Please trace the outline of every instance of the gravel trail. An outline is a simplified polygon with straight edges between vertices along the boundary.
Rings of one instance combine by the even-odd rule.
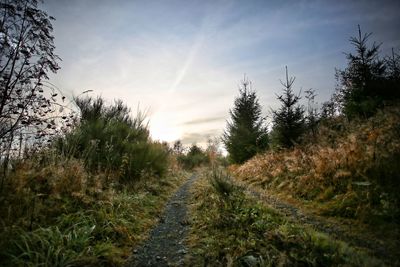
[[[184,241],[189,228],[187,217],[187,201],[189,197],[189,188],[197,177],[194,173],[186,183],[182,185],[169,201],[158,225],[152,230],[148,239],[141,247],[134,251],[134,254],[127,264],[127,267],[145,266],[184,266],[184,258],[187,251]]]

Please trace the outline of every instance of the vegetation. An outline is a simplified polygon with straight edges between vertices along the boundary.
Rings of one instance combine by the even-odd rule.
[[[100,170],[110,173],[119,177],[120,181],[129,182],[133,180],[138,179],[145,174],[163,176],[166,172],[168,168],[168,150],[161,144],[150,140],[149,133],[145,122],[145,117],[139,113],[133,120],[130,116],[130,110],[120,101],[116,101],[113,105],[107,106],[102,98],[92,99],[94,98],[77,98],[76,102],[81,111],[81,118],[79,126],[60,138],[57,143],[57,149],[67,158],[73,157],[82,159],[89,170],[94,171]]]
[[[0,262],[5,266],[111,266],[122,265],[131,253],[131,249],[146,237],[147,232],[155,222],[165,202],[174,190],[181,182],[183,177],[176,174],[160,178],[150,177],[137,181],[134,185],[120,189],[116,180],[101,172],[96,174],[86,171],[82,161],[58,156],[56,151],[48,150],[34,155],[34,159],[15,162],[16,168],[10,175],[2,195],[0,239]]]
[[[268,146],[268,133],[264,123],[264,119],[261,113],[262,111],[255,92],[250,87],[250,82],[246,79],[242,81],[242,86],[239,90],[239,96],[235,99],[234,108],[230,112],[231,120],[227,122],[227,128],[224,133],[222,140],[229,154],[229,158],[232,163],[242,163],[249,159],[259,152],[264,151]]]
[[[398,126],[400,122],[400,110],[396,108],[388,108],[367,120],[347,122],[343,119],[335,119],[336,130],[329,125],[320,125],[314,144],[307,145],[288,150],[265,153],[254,158],[243,165],[231,168],[236,177],[247,183],[255,185],[266,192],[275,191],[298,199],[311,200],[322,204],[324,212],[333,215],[360,219],[365,222],[372,223],[379,218],[390,221],[400,222],[399,198],[397,193],[399,189],[399,169],[400,138]]]
[[[398,165],[400,136],[398,127],[400,118],[397,93],[399,84],[398,75],[399,57],[393,52],[391,57],[384,60],[379,59],[379,46],[374,44],[370,49],[366,44],[370,34],[362,35],[359,27],[359,36],[349,39],[356,48],[356,54],[347,54],[349,65],[344,71],[338,71],[337,76],[340,81],[340,89],[335,92],[330,103],[325,103],[321,112],[316,109],[314,101],[315,94],[313,90],[305,91],[308,102],[307,112],[298,104],[300,97],[293,94],[292,87],[295,78],[289,78],[286,71],[286,82],[282,83],[284,87],[284,94],[278,97],[283,106],[277,111],[273,111],[273,128],[271,139],[284,150],[271,150],[256,156],[241,166],[234,166],[230,168],[235,177],[241,181],[255,186],[267,194],[274,193],[304,201],[311,201],[323,214],[356,219],[372,225],[381,222],[400,224],[398,192],[399,188]]]
[[[3,178],[6,174],[6,167],[12,157],[22,155],[25,149],[31,149],[30,144],[35,144],[35,149],[44,146],[49,136],[59,133],[68,125],[73,114],[69,114],[65,98],[54,86],[47,81],[49,73],[56,73],[59,68],[59,58],[54,52],[54,38],[52,34],[53,29],[51,22],[54,18],[38,8],[38,0],[17,0],[15,1],[1,1],[0,6],[0,117],[0,163],[2,167]],[[4,182],[2,180],[0,190]]]
[[[305,129],[305,121],[304,114],[305,112],[302,106],[299,105],[300,96],[296,96],[293,92],[292,87],[295,80],[293,77],[289,78],[287,68],[286,66],[286,81],[281,83],[284,87],[283,91],[283,95],[278,96],[278,99],[282,104],[280,109],[276,111],[273,111],[273,132],[272,134],[275,145],[279,147],[288,148],[293,147],[299,140]]]
[[[366,252],[292,221],[247,194],[243,186],[249,187],[259,194],[293,201],[301,208],[332,218],[335,223],[345,219],[356,225],[366,225],[378,230],[377,235],[389,233],[394,249],[398,252],[400,216],[400,87],[400,57],[393,49],[390,57],[380,58],[378,45],[367,46],[370,34],[362,34],[359,26],[358,36],[350,39],[356,50],[355,54],[347,53],[348,67],[336,72],[338,87],[331,100],[324,104],[320,112],[316,107],[314,90],[306,90],[307,108],[300,104],[301,96],[293,93],[294,78],[289,78],[287,69],[283,92],[278,98],[282,105],[278,110],[272,111],[272,132],[268,134],[260,103],[248,79],[243,80],[222,139],[231,164],[228,169],[232,178],[221,170],[228,164],[221,152],[217,139],[210,139],[206,150],[195,144],[186,151],[179,140],[172,146],[151,140],[145,115],[139,112],[133,117],[129,108],[120,100],[109,105],[103,98],[77,97],[67,104],[60,90],[47,81],[49,73],[57,73],[59,59],[55,52],[51,21],[55,19],[38,8],[38,0],[7,0],[0,3],[0,166],[0,261],[2,266],[119,266],[125,264],[133,248],[146,238],[148,231],[155,223],[167,199],[182,182],[185,174],[181,169],[192,170],[198,167],[213,167],[214,171],[194,184],[191,208],[190,256],[187,265],[232,266],[379,266],[383,263]],[[76,104],[77,109],[70,108],[71,103]]]
[[[207,155],[200,147],[195,144],[193,144],[189,149],[188,153],[186,154],[180,154],[178,157],[178,162],[186,169],[192,169],[199,166],[207,164],[211,161],[208,160],[210,160]]]
[[[56,72],[59,68],[58,63],[59,59],[54,53],[54,48],[52,32],[53,28],[51,22],[53,18],[37,8],[38,3],[34,0],[26,1],[2,1],[0,8],[1,15],[0,64],[0,84],[1,88],[0,101],[0,142],[9,141],[12,135],[19,131],[23,133],[31,132],[30,128],[34,125],[34,133],[38,134],[42,131],[46,130],[49,120],[43,113],[54,112],[51,108],[57,94],[53,92],[49,97],[44,94],[44,81],[48,79],[47,72]]]
[[[143,123],[144,117],[139,114],[136,118],[131,118],[128,108],[118,101],[113,105],[107,106],[102,98],[76,99],[81,111],[80,121],[75,121],[74,127],[63,136],[59,136],[50,147],[39,151],[25,152],[24,158],[12,158],[13,169],[8,170],[1,198],[0,261],[6,266],[107,266],[122,265],[130,254],[132,247],[142,240],[151,226],[155,223],[164,203],[172,192],[182,180],[178,170],[174,168],[174,174],[167,174],[169,166],[167,149],[161,144],[153,142],[149,137],[147,127]]]
[[[330,266],[381,266],[382,262],[341,242],[336,241],[323,234],[288,221],[282,215],[245,195],[243,189],[233,184],[228,176],[215,171],[208,179],[204,177],[195,184],[193,191],[193,198],[191,207],[192,225],[192,230],[189,241],[192,247],[192,253],[187,261],[187,265],[198,266]]]
[[[400,98],[399,87],[400,82],[399,77],[399,56],[392,51],[392,57],[384,59],[379,58],[379,50],[380,46],[373,43],[371,47],[368,47],[368,40],[372,33],[362,34],[360,26],[358,26],[358,36],[349,40],[356,50],[356,54],[347,53],[348,67],[344,70],[337,70],[336,75],[339,87],[337,88],[334,101],[336,101],[339,111],[344,113],[347,117],[352,118],[356,116],[361,116],[365,118],[372,116],[379,109],[393,101]]]
[[[340,224],[344,221],[359,228],[358,233],[368,240],[372,236],[380,240],[395,260],[398,256],[399,237],[397,231],[400,224],[399,173],[400,139],[399,130],[400,120],[398,78],[399,56],[392,50],[392,56],[384,59],[379,59],[379,46],[375,45],[368,49],[367,41],[371,34],[363,35],[359,28],[359,36],[350,40],[356,48],[356,54],[347,54],[349,65],[344,71],[336,71],[339,85],[330,102],[324,104],[320,112],[314,103],[315,91],[310,89],[305,92],[308,104],[306,109],[299,104],[300,95],[295,95],[291,89],[295,78],[289,78],[287,72],[283,95],[277,96],[282,104],[281,108],[273,113],[273,123],[270,135],[271,143],[270,149],[256,155],[240,165],[232,165],[228,168],[236,183],[248,187],[262,196],[274,196],[279,199],[292,203],[301,210],[328,217],[336,224]],[[218,225],[218,219],[214,223],[210,218],[221,218],[220,223],[228,221],[243,215],[241,207],[247,202],[243,194],[226,192],[236,192],[233,184],[224,179],[218,182],[213,178],[210,186],[199,187],[207,193],[197,192],[200,203],[192,208],[195,218],[193,236],[194,261],[199,261],[201,257],[206,257],[206,263],[215,261],[222,265],[249,266],[247,261],[244,265],[242,258],[251,259],[253,265],[300,265],[296,257],[291,258],[292,254],[284,259],[288,262],[275,261],[280,256],[271,256],[261,250],[275,243],[264,244],[248,233],[258,232],[252,229],[256,222],[252,221],[241,224],[234,220],[223,227]],[[314,248],[293,255],[302,255],[306,265],[367,265],[351,257],[344,256],[349,262],[341,261],[342,252],[335,252],[335,261],[322,262],[308,261],[308,257],[313,258]],[[279,234],[279,244],[285,243],[283,234]],[[313,247],[306,239],[297,242]],[[293,235],[304,237],[303,230]],[[291,250],[285,247],[279,247],[279,251]],[[211,210],[215,211],[215,215],[207,215]],[[323,260],[324,256],[317,256],[317,260]],[[257,205],[253,202],[250,209]],[[196,231],[199,227],[203,232]]]

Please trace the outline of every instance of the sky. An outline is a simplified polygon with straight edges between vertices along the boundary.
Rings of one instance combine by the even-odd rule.
[[[357,24],[365,32],[372,32],[371,42],[381,43],[381,55],[388,55],[392,48],[400,50],[400,1],[329,1],[317,0],[313,1],[199,0],[146,0],[140,1],[130,0],[45,0],[41,7],[57,20],[53,21],[56,53],[62,59],[58,73],[50,76],[50,81],[69,97],[76,96],[87,90],[94,90],[88,95],[101,96],[111,102],[115,99],[121,99],[131,108],[134,114],[139,110],[147,113],[152,139],[170,142],[180,139],[186,146],[195,143],[204,145],[207,139],[222,135],[241,81],[245,75],[250,80],[263,108],[263,116],[270,117],[270,110],[280,107],[275,95],[282,91],[280,80],[285,78],[285,65],[289,70],[289,75],[296,77],[294,88],[295,92],[312,88],[318,95],[316,99],[318,103],[326,102],[335,89],[335,68],[343,69],[346,65],[345,52],[354,52],[348,38],[357,34]]]

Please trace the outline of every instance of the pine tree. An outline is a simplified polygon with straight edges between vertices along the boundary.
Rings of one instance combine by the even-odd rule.
[[[355,46],[356,54],[347,53],[348,65],[346,70],[336,70],[336,77],[338,84],[337,94],[341,110],[346,116],[350,117],[359,116],[368,117],[374,114],[375,110],[381,106],[383,99],[389,97],[390,93],[386,91],[385,80],[385,65],[383,60],[379,59],[379,51],[380,45],[373,43],[371,47],[368,47],[368,40],[372,33],[362,34],[360,26],[358,24],[358,36],[350,38],[351,44]]]
[[[393,48],[392,47],[392,51],[391,56],[387,56],[384,61],[385,62],[386,70],[386,80],[385,89],[384,87],[387,96],[386,99],[391,101],[395,101],[395,105],[397,101],[397,104],[400,97],[400,54],[396,53],[395,52]]]
[[[233,109],[230,110],[231,119],[227,123],[227,128],[223,135],[222,140],[229,154],[229,158],[232,163],[242,163],[254,156],[257,153],[265,150],[268,146],[268,133],[264,123],[266,119],[262,117],[262,110],[255,91],[250,88],[251,83],[245,78],[242,82],[241,87],[239,90],[239,95],[235,100]]]
[[[273,115],[273,136],[278,147],[289,148],[295,145],[304,131],[305,123],[304,113],[304,109],[300,104],[299,106],[300,95],[294,95],[292,88],[295,78],[293,77],[288,78],[288,71],[286,66],[286,81],[281,83],[284,87],[283,94],[278,96],[278,100],[282,103],[281,108],[275,111],[272,111]]]

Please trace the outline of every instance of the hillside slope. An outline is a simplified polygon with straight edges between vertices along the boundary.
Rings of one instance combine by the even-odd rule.
[[[359,121],[347,122],[343,119],[337,119],[323,124],[319,127],[317,135],[313,137],[313,144],[297,147],[293,149],[269,152],[258,155],[241,166],[232,166],[230,170],[238,180],[255,186],[267,192],[307,202],[311,201],[318,206],[323,214],[348,218],[353,218],[365,222],[373,223],[374,220],[399,223],[399,198],[398,194],[400,187],[400,108],[391,108],[381,112],[366,121]]]

